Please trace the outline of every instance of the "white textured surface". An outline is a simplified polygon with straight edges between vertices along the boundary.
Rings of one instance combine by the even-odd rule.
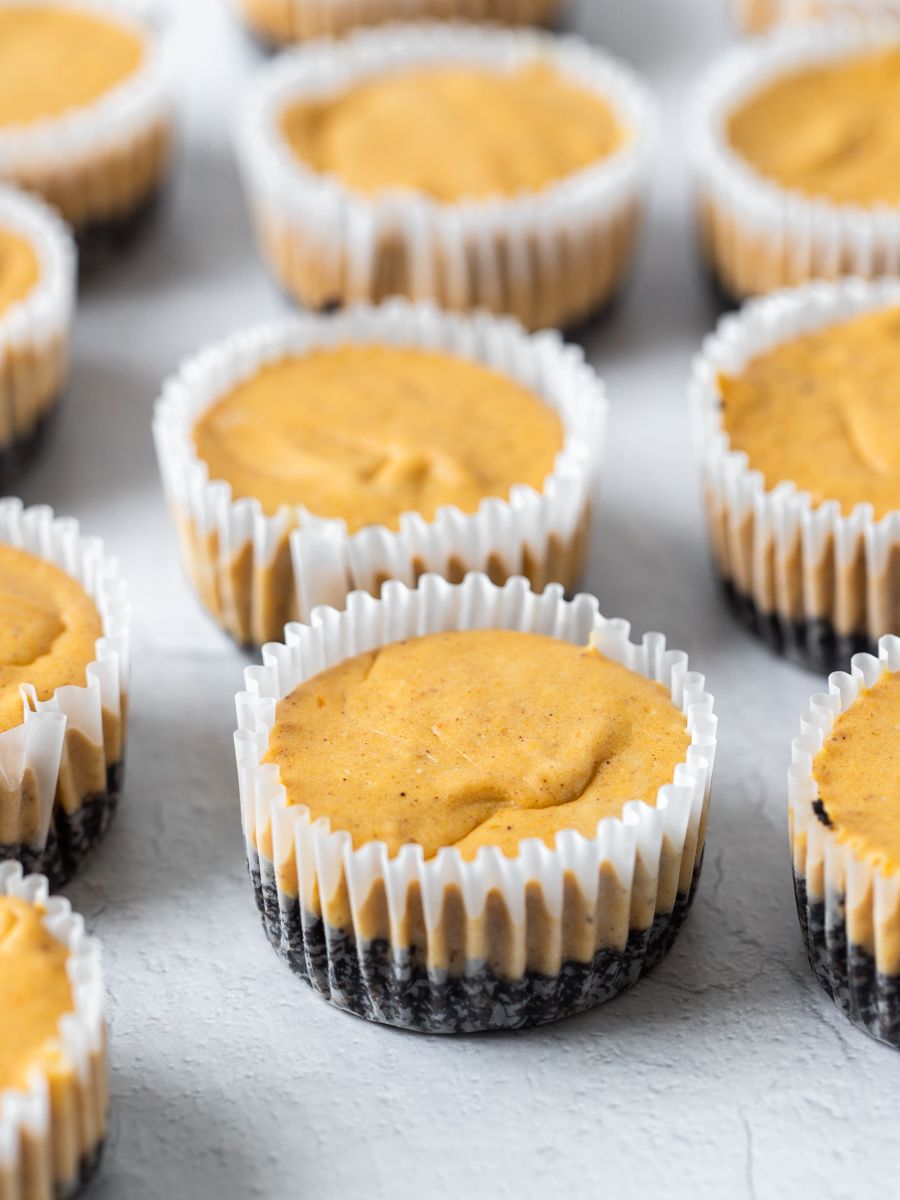
[[[637,630],[660,627],[708,677],[720,717],[721,738],[707,860],[697,904],[670,958],[632,992],[604,1008],[552,1028],[496,1037],[441,1040],[381,1029],[330,1009],[278,962],[261,932],[243,862],[231,733],[244,659],[202,615],[180,577],[153,459],[148,421],[160,377],[204,341],[284,310],[252,251],[225,125],[236,91],[258,54],[229,23],[223,0],[173,0],[182,72],[185,142],[174,192],[153,235],[84,289],[77,328],[73,387],[51,439],[24,486],[24,496],[78,516],[120,555],[135,605],[134,693],[126,796],[118,823],[69,895],[105,943],[112,1029],[113,1111],[109,1152],[89,1200],[390,1197],[655,1196],[854,1196],[896,1191],[898,1058],[846,1024],[819,990],[805,960],[791,892],[786,842],[786,771],[792,738],[817,677],[777,661],[737,627],[724,609],[709,571],[684,395],[691,353],[714,318],[694,262],[678,121],[685,91],[697,68],[728,36],[723,0],[580,0],[571,22],[645,70],[664,98],[667,124],[656,180],[653,216],[636,281],[609,325],[589,334],[587,346],[610,387],[612,448],[587,587],[598,593],[604,613],[629,616]]]

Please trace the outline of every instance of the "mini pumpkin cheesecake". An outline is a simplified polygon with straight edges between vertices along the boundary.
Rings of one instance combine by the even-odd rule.
[[[591,481],[602,445],[605,403],[601,387],[581,358],[549,334],[533,340],[509,322],[447,316],[426,306],[395,305],[293,322],[240,336],[195,358],[165,390],[154,423],[160,463],[189,578],[211,614],[242,644],[277,639],[287,621],[308,615],[319,602],[340,605],[354,588],[377,593],[388,578],[411,582],[429,569],[459,580],[470,569],[486,569],[499,581],[521,572],[539,586],[552,579],[572,588],[583,566],[590,518]]]
[[[875,1037],[900,1049],[900,800],[896,739],[900,706],[900,639],[887,635],[880,641],[878,658],[864,653],[854,657],[850,673],[838,672],[829,677],[828,693],[814,696],[803,723],[803,735],[794,742],[790,777],[792,859],[799,916],[811,963],[823,987],[849,1019]]]
[[[900,446],[897,439],[900,398],[895,382],[900,362],[900,288],[895,282],[812,285],[756,302],[737,318],[724,321],[695,364],[693,396],[704,474],[711,540],[716,566],[740,615],[776,648],[816,668],[831,668],[859,649],[873,649],[879,636],[900,626],[896,563],[900,550]]]
[[[127,603],[114,564],[104,561],[96,543],[80,539],[75,523],[55,520],[48,509],[24,510],[15,500],[0,505],[0,735],[0,859],[18,859],[29,868],[40,867],[56,886],[68,880],[107,829],[117,806],[124,761],[127,665]]]
[[[518,24],[546,24],[554,20],[563,8],[563,0],[411,0],[366,0],[362,3],[348,3],[344,0],[236,0],[237,9],[249,30],[266,45],[279,46],[318,37],[343,35],[358,27],[414,18],[476,20]]]
[[[653,118],[650,96],[625,68],[578,40],[491,28],[426,24],[360,32],[341,43],[320,42],[297,50],[262,70],[242,110],[237,139],[242,172],[263,255],[279,284],[304,307],[321,308],[400,295],[457,310],[477,308],[514,315],[528,328],[577,325],[602,308],[620,290],[632,258],[647,169]]]
[[[24,876],[18,864],[0,863],[0,1026],[5,1034],[0,1042],[0,1196],[52,1200],[73,1195],[96,1168],[106,1135],[107,1081],[103,986],[98,943],[85,935],[83,922],[63,898],[48,898],[47,880],[39,875]]]
[[[440,1033],[509,1028],[554,1020],[604,1001],[630,985],[667,953],[696,887],[703,847],[716,718],[702,681],[658,634],[632,647],[625,623],[604,621],[589,596],[566,603],[558,587],[537,596],[521,578],[497,589],[483,575],[471,574],[459,586],[428,576],[412,591],[393,583],[378,601],[355,595],[344,612],[321,610],[311,626],[289,626],[286,645],[263,648],[264,667],[247,670],[248,692],[237,698],[240,727],[236,740],[248,861],[267,935],[292,968],[333,1003],[369,1019]]]
[[[0,463],[6,473],[22,463],[54,410],[67,381],[70,332],[74,303],[76,256],[71,237],[59,219],[41,201],[0,185],[0,399]]]
[[[168,169],[172,136],[172,110],[159,39],[151,24],[114,0],[86,3],[81,0],[1,0],[0,5],[0,177],[43,196],[61,213],[83,243],[106,242],[127,232],[152,203]]]
[[[695,99],[695,136],[701,242],[714,282],[729,302],[820,277],[860,276],[868,278],[895,273],[900,263],[900,134],[891,116],[900,101],[900,28],[874,19],[834,20],[781,31],[732,51],[710,69]]]

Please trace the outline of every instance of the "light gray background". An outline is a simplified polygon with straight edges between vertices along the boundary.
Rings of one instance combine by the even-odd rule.
[[[685,94],[698,69],[732,36],[723,0],[580,0],[568,23],[631,61],[651,79],[665,110],[651,216],[633,285],[610,323],[587,334],[586,349],[610,387],[611,441],[586,588],[598,594],[604,613],[630,617],[637,632],[660,627],[708,675],[722,731],[706,866],[695,909],[669,959],[633,992],[598,1010],[553,1027],[508,1035],[441,1040],[370,1025],[327,1006],[277,960],[261,932],[244,866],[232,748],[233,700],[246,660],[202,614],[181,576],[158,481],[148,424],[161,378],[206,341],[284,310],[255,256],[230,150],[228,126],[241,86],[260,58],[219,0],[170,0],[181,78],[182,150],[172,194],[152,235],[83,289],[77,321],[73,385],[49,444],[23,484],[25,498],[77,516],[120,556],[134,602],[134,682],[126,794],[114,831],[68,894],[105,943],[112,1039],[112,1123],[107,1155],[89,1200],[258,1197],[608,1197],[866,1196],[877,1186],[897,1195],[900,1059],[849,1026],[819,990],[805,959],[792,898],[786,843],[785,770],[799,717],[820,679],[776,660],[731,621],[710,574],[684,400],[690,357],[715,317],[694,262],[681,118]]]

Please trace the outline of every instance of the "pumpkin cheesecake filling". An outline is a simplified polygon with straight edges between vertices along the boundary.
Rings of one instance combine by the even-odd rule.
[[[9,229],[0,227],[0,319],[15,304],[26,298],[38,284],[40,277],[40,268],[37,254],[31,241],[27,238]]]
[[[0,6],[0,127],[27,125],[46,119],[52,119],[94,103],[136,73],[143,61],[144,49],[141,40],[125,26],[90,12],[54,4],[14,4]]]
[[[317,172],[337,176],[348,188],[369,196],[388,189],[412,189],[445,203],[537,192],[615,153],[628,139],[628,133],[609,104],[588,89],[566,79],[552,67],[536,61],[505,71],[458,65],[398,70],[353,85],[328,99],[294,102],[280,116],[280,132],[294,156]]]
[[[470,861],[482,846],[497,846],[506,856],[516,856],[521,839],[539,838],[552,848],[556,833],[572,829],[591,839],[601,819],[620,816],[625,802],[638,799],[654,805],[659,787],[671,782],[677,765],[685,761],[690,741],[685,719],[662,686],[587,648],[542,635],[494,629],[426,635],[359,655],[311,678],[279,702],[265,761],[276,765],[290,805],[307,805],[312,820],[328,817],[333,831],[348,831],[356,848],[374,840],[384,841],[392,856],[406,843],[419,843],[428,859],[444,847],[456,847]]]
[[[512,487],[524,483],[540,491],[563,444],[563,427],[557,413],[536,394],[512,379],[471,361],[441,353],[377,345],[348,345],[287,358],[267,365],[219,399],[196,421],[192,433],[197,454],[208,466],[210,478],[229,482],[234,498],[253,497],[270,516],[283,505],[301,505],[318,516],[344,519],[351,533],[374,523],[397,530],[402,513],[414,512],[431,521],[441,506],[451,505],[472,514],[487,497],[507,498]]]
[[[813,775],[818,787],[821,818],[832,828],[839,842],[846,843],[876,866],[892,874],[900,864],[900,675],[886,670],[871,687],[862,689],[852,704],[838,717],[813,763]]]
[[[68,948],[52,936],[43,924],[44,908],[12,896],[0,895],[0,1026],[4,1034],[0,1038],[0,1094],[6,1089],[24,1090],[27,1086],[30,1072],[36,1068],[42,1073],[50,1072],[59,1060],[61,1049],[58,1037],[59,1020],[66,1014],[74,1011],[74,1001],[67,970]]]
[[[863,205],[900,205],[900,59],[900,47],[855,55],[847,60],[798,70],[761,89],[728,118],[726,134],[733,150],[764,176],[785,187],[838,203]]]
[[[752,359],[738,376],[720,375],[722,422],[732,449],[747,453],[750,468],[762,472],[768,490],[787,480],[811,495],[814,504],[836,499],[847,516],[859,503],[873,504],[876,520],[900,508],[900,306],[870,312],[789,341]]]
[[[96,658],[95,643],[102,634],[102,622],[94,602],[80,584],[55,565],[27,552],[8,545],[0,545],[0,733],[19,724],[23,721],[23,703],[19,688],[24,684],[33,685],[40,701],[50,699],[57,688],[67,685],[84,686],[86,667]]]

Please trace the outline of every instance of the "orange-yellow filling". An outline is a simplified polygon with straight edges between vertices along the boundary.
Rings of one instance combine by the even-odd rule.
[[[123,24],[84,10],[51,3],[41,4],[13,4],[0,6],[0,127],[25,124],[58,117],[95,102],[135,73],[143,62],[144,48],[140,38]]]
[[[265,367],[212,405],[194,425],[193,438],[198,455],[208,464],[210,477],[227,481],[236,497],[255,497],[270,515],[283,504],[300,505],[321,516],[343,518],[352,532],[373,523],[397,528],[403,512],[416,512],[431,520],[443,504],[474,512],[486,497],[507,497],[515,483],[541,488],[563,443],[559,416],[538,396],[513,380],[473,362],[445,354],[375,345],[350,345],[285,359]]]
[[[723,426],[734,449],[746,452],[751,467],[763,474],[768,489],[788,480],[811,494],[814,503],[836,499],[847,514],[859,503],[872,503],[877,519],[900,508],[900,308],[892,307],[870,312],[789,341],[753,359],[737,377],[720,376]]]
[[[23,702],[19,691],[21,684],[33,684],[40,700],[49,699],[58,687],[71,684],[85,686],[85,668],[95,657],[95,642],[102,634],[102,622],[94,602],[80,584],[59,568],[25,551],[0,544],[0,732],[23,721]]]
[[[885,671],[872,687],[863,689],[847,710],[839,716],[814,761],[813,772],[824,811],[839,840],[850,844],[861,856],[889,871],[894,871],[900,863],[900,674]]]
[[[445,202],[536,192],[613,154],[630,136],[608,102],[543,63],[536,61],[507,71],[464,66],[437,66],[393,71],[356,84],[326,99],[296,102],[285,109],[280,118],[281,133],[296,157],[317,171],[335,175],[349,188],[365,194],[400,188],[415,190]]]
[[[788,188],[839,203],[900,205],[900,47],[893,46],[840,61],[795,71],[766,86],[736,109],[727,122],[727,135],[733,149],[763,175]]]
[[[30,240],[11,229],[0,227],[0,319],[10,307],[26,298],[36,286],[40,277],[40,268],[37,254]]]
[[[0,1072],[0,1090],[26,1088],[31,1069],[50,1074],[61,1062],[61,1047],[57,1036],[60,1018],[75,1008],[67,971],[68,949],[48,932],[43,923],[44,908],[14,897],[0,896]]]
[[[419,843],[430,858],[442,847],[455,846],[470,860],[481,846],[496,845],[507,855],[515,855],[522,838],[540,838],[552,847],[556,833],[570,829],[592,838],[601,818],[621,815],[624,803],[635,798],[654,805],[659,787],[672,781],[677,763],[684,761],[690,740],[684,717],[663,688],[592,650],[543,636],[493,629],[435,634],[398,643],[355,657],[310,679],[279,703],[265,761],[276,764],[290,804],[308,806],[313,818],[329,817],[332,829],[349,831],[355,848],[374,840],[384,841],[393,855],[404,843]]]

